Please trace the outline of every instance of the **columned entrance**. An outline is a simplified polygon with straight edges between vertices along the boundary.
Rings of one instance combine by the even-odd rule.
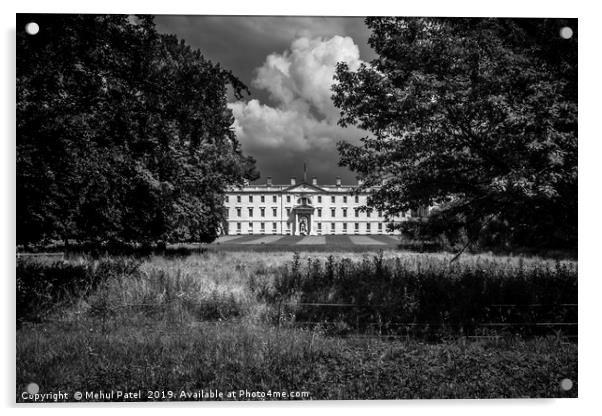
[[[293,235],[311,235],[315,234],[312,223],[312,216],[314,209],[311,205],[300,205],[293,208],[294,220],[294,224]]]

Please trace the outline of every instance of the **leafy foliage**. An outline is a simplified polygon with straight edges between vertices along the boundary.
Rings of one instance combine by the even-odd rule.
[[[18,27],[35,20],[41,27],[40,33],[33,37],[19,31],[17,38],[17,241],[22,244],[60,238],[99,241],[212,241],[224,217],[223,192],[226,187],[257,176],[252,159],[243,155],[231,126],[233,118],[226,105],[228,87],[238,98],[247,88],[228,71],[209,61],[174,36],[157,34],[151,16],[130,17],[122,15],[18,15]]]
[[[352,72],[344,62],[338,65],[333,100],[341,110],[340,125],[354,124],[373,133],[358,146],[343,142],[339,144],[342,164],[357,172],[364,181],[364,187],[376,187],[368,203],[392,216],[422,206],[436,206],[439,223],[454,223],[456,239],[459,225],[472,241],[484,236],[485,244],[576,247],[577,229],[577,21],[564,19],[402,18],[384,17],[365,20],[372,32],[369,42],[380,57]],[[574,36],[569,40],[559,37],[559,29],[566,25],[573,29]]]

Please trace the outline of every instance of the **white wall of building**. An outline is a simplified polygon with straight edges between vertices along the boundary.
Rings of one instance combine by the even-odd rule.
[[[386,219],[374,210],[370,213],[358,210],[360,206],[366,206],[368,194],[353,195],[354,187],[330,185],[316,187],[303,183],[295,186],[285,185],[252,185],[232,190],[226,194],[225,204],[228,214],[226,234],[232,235],[259,234],[299,234],[299,224],[294,215],[294,207],[302,205],[302,198],[307,198],[307,204],[314,208],[311,220],[309,235],[350,234],[348,235],[388,234]],[[408,220],[409,215],[393,218],[395,222]]]

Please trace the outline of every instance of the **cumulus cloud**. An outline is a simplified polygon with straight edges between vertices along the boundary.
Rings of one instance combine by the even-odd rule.
[[[256,78],[252,81],[255,87],[269,91],[271,98],[280,106],[304,109],[304,104],[310,104],[322,116],[331,121],[336,121],[338,113],[331,100],[331,88],[337,62],[345,61],[353,71],[358,68],[361,62],[358,48],[350,37],[335,36],[327,40],[319,38],[310,39],[304,37],[296,39],[292,44],[290,50],[281,54],[275,53],[269,55],[263,65],[258,69]]]
[[[359,49],[350,37],[334,36],[328,39],[302,37],[295,39],[285,52],[269,54],[262,66],[258,68],[252,84],[256,88],[267,91],[272,102],[270,104],[260,103],[256,98],[247,102],[239,101],[229,104],[236,121],[234,127],[245,151],[258,158],[261,168],[262,156],[270,154],[277,149],[281,158],[301,158],[308,156],[313,159],[327,157],[330,168],[337,163],[338,159],[335,145],[337,141],[344,139],[355,141],[366,134],[358,129],[344,129],[337,125],[339,111],[331,101],[333,78],[337,62],[346,62],[353,71],[361,64]]]

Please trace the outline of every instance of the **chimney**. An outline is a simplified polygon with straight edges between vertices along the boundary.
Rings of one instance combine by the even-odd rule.
[[[336,186],[339,187],[341,186],[341,179],[340,177],[336,177]]]
[[[317,185],[317,179],[316,177],[312,177],[312,185],[318,186]]]
[[[290,182],[291,185],[295,185],[296,183],[296,177],[291,177]]]
[[[272,177],[270,176],[271,177],[267,177],[267,186],[272,186]]]

